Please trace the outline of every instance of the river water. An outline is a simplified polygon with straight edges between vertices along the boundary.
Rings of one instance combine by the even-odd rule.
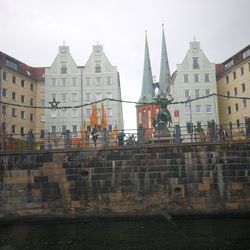
[[[180,249],[215,250],[213,249],[230,250],[237,250],[239,249],[250,250],[250,219],[248,218],[190,219],[183,219],[169,220],[163,217],[162,219],[141,221],[136,220],[122,221],[93,221],[86,223],[80,222],[58,223],[27,223],[11,225],[0,225],[0,250],[30,250],[38,250],[42,249],[55,250],[65,249],[70,250],[84,249],[127,250],[131,249],[136,250],[154,250],[167,249],[171,250]]]

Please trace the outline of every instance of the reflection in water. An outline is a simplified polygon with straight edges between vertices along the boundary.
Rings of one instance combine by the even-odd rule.
[[[0,226],[0,250],[35,250],[46,249],[50,250],[63,249],[102,249],[113,250],[120,249],[149,250],[167,249],[171,250],[180,249],[198,249],[196,250],[213,249],[229,250],[240,249],[245,250],[250,249],[250,236],[249,232],[250,224],[250,220],[245,219],[175,219],[175,220],[171,217],[170,221],[163,218],[163,220],[139,221],[122,221],[118,222],[98,221],[86,223],[80,223],[44,224],[27,224],[7,226]]]

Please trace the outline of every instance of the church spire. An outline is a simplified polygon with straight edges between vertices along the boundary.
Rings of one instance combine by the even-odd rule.
[[[170,90],[170,82],[171,78],[169,66],[167,51],[166,46],[164,30],[164,23],[162,26],[162,43],[161,58],[160,75],[160,80],[159,82],[161,93],[165,93],[169,94]]]
[[[149,103],[153,102],[154,91],[153,86],[153,82],[151,66],[149,53],[147,37],[147,33],[145,32],[145,46],[144,63],[143,80],[142,85],[141,98],[140,96],[139,102],[145,102]]]

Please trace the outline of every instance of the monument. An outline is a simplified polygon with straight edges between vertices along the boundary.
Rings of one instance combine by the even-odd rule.
[[[171,134],[169,128],[169,127],[172,122],[171,114],[170,113],[168,109],[168,105],[169,105],[172,103],[173,99],[171,96],[167,96],[166,93],[162,93],[156,97],[156,102],[159,106],[159,111],[155,119],[153,119],[153,125],[154,129],[153,133],[154,139],[159,139],[165,141],[169,141],[171,138]]]

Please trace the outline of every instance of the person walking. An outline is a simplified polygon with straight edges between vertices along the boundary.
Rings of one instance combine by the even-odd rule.
[[[121,132],[119,132],[118,137],[119,146],[124,145],[124,141],[125,135],[123,128]]]

